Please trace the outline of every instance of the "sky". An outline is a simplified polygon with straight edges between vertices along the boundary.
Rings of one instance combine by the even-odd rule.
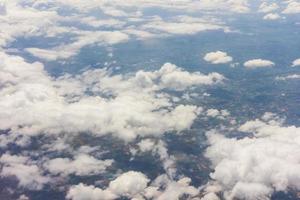
[[[67,200],[180,200],[295,200],[300,198],[300,100],[300,1],[295,0],[93,0],[0,0],[0,199],[13,200]]]

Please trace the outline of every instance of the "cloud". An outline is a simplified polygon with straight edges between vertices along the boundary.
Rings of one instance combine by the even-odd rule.
[[[118,0],[108,2],[90,1],[67,1],[55,0],[50,2],[42,1],[28,1],[26,4],[21,1],[11,0],[1,4],[0,24],[2,28],[0,40],[0,47],[5,47],[20,38],[35,38],[39,41],[51,38],[52,42],[42,46],[44,47],[27,46],[25,50],[34,56],[47,61],[51,61],[68,59],[78,54],[83,47],[91,45],[113,45],[121,42],[125,42],[133,38],[143,40],[147,39],[177,35],[184,35],[195,34],[204,31],[209,31],[222,30],[229,33],[230,28],[226,26],[224,22],[206,14],[202,17],[191,17],[190,13],[184,16],[177,14],[171,17],[162,17],[154,15],[143,15],[143,8],[155,8],[159,7],[163,9],[174,10],[189,10],[192,12],[202,10],[208,13],[213,10],[226,10],[229,12],[248,12],[248,2],[243,0],[233,1],[220,0],[212,2],[204,0],[197,2],[189,0],[176,2],[170,1],[141,1],[131,0],[126,2]],[[103,14],[100,16],[94,16],[91,14],[94,10],[98,10]],[[62,8],[71,12],[61,12]],[[62,39],[68,38],[67,42]]]
[[[200,10],[204,11],[219,10],[223,9],[229,12],[244,13],[250,11],[249,6],[247,0],[237,0],[233,1],[221,0],[210,1],[206,0],[195,1],[189,0],[177,1],[175,2],[171,0],[160,1],[154,0],[128,0],[130,1],[115,0],[107,2],[89,1],[84,2],[79,0],[73,1],[68,0],[66,1],[57,0],[57,2],[63,5],[72,7],[82,12],[87,12],[94,9],[99,8],[105,12],[110,15],[111,13],[107,11],[124,8],[156,8],[158,7],[162,9],[170,10],[174,10],[174,11],[183,9],[188,10],[191,12],[196,12]],[[118,9],[114,8],[118,4]],[[120,12],[115,11],[116,13]]]
[[[172,64],[166,64],[158,70],[152,72],[140,71],[132,75],[113,75],[106,69],[99,69],[86,71],[82,74],[74,76],[67,75],[56,78],[51,77],[45,72],[41,63],[28,63],[19,57],[1,53],[0,56],[2,61],[0,65],[1,88],[0,93],[2,97],[0,101],[0,130],[9,130],[9,134],[2,139],[7,140],[3,143],[15,142],[23,137],[25,146],[29,138],[42,134],[51,135],[66,134],[70,137],[79,133],[87,132],[95,136],[101,136],[109,134],[127,141],[133,140],[138,136],[154,135],[158,136],[170,131],[178,132],[189,128],[197,116],[199,111],[197,106],[189,105],[175,105],[167,94],[161,91],[165,89],[179,91],[195,86],[218,84],[225,78],[216,72],[206,75],[196,72],[191,74]]]
[[[206,115],[209,117],[219,118],[220,119],[224,119],[230,115],[229,111],[225,110],[226,109],[221,110],[213,109],[209,109],[206,111]]]
[[[286,8],[281,12],[284,14],[296,14],[300,13],[300,2],[296,1],[292,1],[294,0],[290,1],[289,1]]]
[[[198,189],[192,186],[190,186],[191,180],[190,178],[186,177],[181,178],[177,181],[171,181],[166,178],[166,176],[160,176],[153,182],[152,187],[147,188],[150,189],[157,188],[156,192],[153,192],[153,190],[146,195],[146,197],[150,199],[152,198],[156,200],[160,200],[179,199],[184,195],[188,198],[186,199],[191,199],[199,194],[199,193]],[[163,191],[158,191],[158,188],[161,187],[162,186],[166,189]]]
[[[244,64],[245,67],[250,69],[261,68],[268,67],[272,67],[276,64],[272,62],[272,61],[260,59],[254,59],[252,60],[246,61]]]
[[[150,180],[143,174],[140,172],[130,171],[122,174],[114,180],[110,182],[108,187],[104,190],[93,186],[88,186],[83,184],[79,184],[71,187],[68,192],[66,196],[68,199],[77,200],[83,200],[87,199],[96,200],[108,200],[117,199],[121,197],[127,197],[133,199],[147,199],[160,200],[179,199],[183,196],[190,198],[197,196],[199,193],[198,189],[190,185],[192,179],[185,177],[183,177],[177,181],[170,180],[167,175],[162,175],[158,177],[149,184]]]
[[[93,175],[101,173],[103,173],[107,167],[111,165],[113,161],[111,160],[99,160],[95,158],[85,154],[79,154],[72,160],[68,158],[57,158],[49,160],[45,165],[45,168],[49,170],[52,174],[60,174],[66,176],[70,174],[74,174],[80,176]]]
[[[32,8],[26,9],[18,3],[14,1],[6,1],[1,5],[2,11],[2,15],[0,15],[1,22],[0,23],[2,28],[0,35],[0,47],[4,47],[15,40],[16,38],[21,37],[30,37],[35,36],[50,35],[53,28],[56,27],[56,24],[59,18],[59,16],[56,11],[39,10]]]
[[[299,162],[300,156],[300,150],[299,146],[300,139],[299,135],[300,131],[299,127],[282,125],[283,120],[271,113],[266,113],[262,118],[247,122],[238,128],[239,131],[253,134],[253,137],[246,137],[242,139],[227,138],[223,135],[217,133],[211,132],[207,134],[208,140],[210,145],[207,150],[206,155],[212,162],[212,166],[215,171],[211,174],[211,178],[221,185],[224,195],[226,199],[268,199],[273,192],[278,191],[287,191],[291,189],[299,190],[300,186]]]
[[[294,60],[292,64],[292,67],[300,66],[300,58],[295,60]]]
[[[268,13],[270,14],[266,14],[263,18],[265,20],[277,20],[281,18],[279,14],[275,13]]]
[[[129,197],[133,197],[140,193],[146,188],[148,183],[150,180],[143,174],[139,172],[130,171],[121,175],[117,178],[115,180],[111,181],[109,185],[109,189],[119,196]]]
[[[5,177],[16,177],[19,182],[19,187],[24,187],[31,190],[38,190],[42,189],[44,185],[50,181],[50,178],[43,175],[41,170],[40,170],[38,165],[32,161],[29,157],[24,156],[12,155],[8,153],[4,153],[0,158],[0,162],[2,166],[1,173],[0,171],[0,176]]]
[[[115,194],[108,190],[103,190],[99,188],[92,186],[85,185],[81,183],[77,185],[71,187],[68,192],[66,197],[67,199],[78,200],[112,200],[117,198],[117,196]]]
[[[36,57],[47,60],[48,61],[52,61],[60,59],[66,59],[71,57],[77,54],[80,50],[82,48],[86,46],[91,45],[106,44],[111,45],[127,41],[130,37],[128,35],[118,31],[93,31],[95,32],[87,31],[81,31],[77,34],[81,35],[76,38],[76,41],[69,44],[59,46],[54,48],[55,49],[51,49],[45,50],[47,49],[31,48],[27,48],[24,50],[30,53]]]
[[[266,13],[268,13],[276,10],[280,8],[279,7],[277,3],[271,3],[263,2],[259,7],[259,12]]]
[[[196,18],[185,16],[180,16],[178,17],[172,18],[170,21],[164,20],[160,18],[154,18],[153,21],[147,23],[142,26],[142,30],[144,30],[149,31],[154,33],[156,32],[160,33],[161,32],[167,34],[195,34],[199,32],[216,30],[220,30],[229,31],[229,28],[225,26],[219,22],[219,23],[215,21],[209,20],[202,18]]]
[[[109,183],[109,187],[104,190],[97,188],[93,186],[88,186],[83,184],[79,184],[71,187],[68,192],[66,198],[74,200],[83,200],[87,199],[96,200],[107,200],[116,199],[120,197],[125,197],[132,198],[138,195],[144,191],[147,185],[150,180],[142,173],[133,171],[130,171],[122,174],[114,180]]]
[[[160,141],[155,141],[152,139],[143,139],[137,144],[139,148],[139,149],[142,153],[147,152],[151,152],[154,156],[158,155],[159,156],[164,168],[166,174],[170,177],[175,178],[176,172],[177,172],[176,167],[176,162],[174,157],[169,155],[168,152],[167,146],[166,145],[163,141],[159,140]]]
[[[282,76],[278,76],[274,79],[283,81],[287,80],[296,79],[300,79],[300,75],[298,74],[291,74],[293,75]]]
[[[223,64],[231,62],[233,60],[231,56],[227,55],[227,53],[225,52],[219,51],[215,51],[217,52],[212,52],[208,53],[204,56],[204,60],[213,64]]]

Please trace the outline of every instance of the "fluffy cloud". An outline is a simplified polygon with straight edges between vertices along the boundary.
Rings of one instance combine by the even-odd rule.
[[[112,160],[106,160],[102,161],[88,155],[84,154],[79,154],[73,160],[66,158],[56,158],[49,161],[45,164],[45,167],[53,174],[61,174],[66,176],[70,174],[75,174],[80,176],[98,174],[104,172],[106,168],[112,164]]]
[[[231,62],[233,60],[231,56],[227,55],[227,53],[225,52],[219,51],[215,51],[217,52],[212,52],[208,53],[204,56],[204,60],[213,64],[222,64]]]
[[[99,136],[110,134],[125,140],[132,140],[138,135],[142,136],[151,135],[160,135],[168,131],[181,131],[190,127],[199,112],[197,106],[187,105],[174,105],[170,100],[167,94],[161,92],[162,89],[181,90],[194,86],[215,84],[223,80],[223,76],[217,73],[212,73],[208,75],[204,75],[197,72],[191,73],[183,70],[172,64],[167,64],[157,71],[151,72],[140,71],[132,76],[112,75],[105,69],[90,70],[74,77],[66,75],[55,79],[47,75],[41,63],[28,63],[19,57],[11,56],[1,53],[0,71],[1,83],[0,118],[0,130],[9,130],[10,133],[1,140],[14,141],[21,136],[26,138],[44,133],[51,134],[73,134],[87,132]],[[86,95],[87,91],[92,95]]]
[[[266,14],[263,18],[265,20],[276,20],[281,18],[279,14],[275,13],[268,13],[270,14]]]
[[[272,61],[260,59],[254,59],[252,60],[246,61],[244,64],[245,67],[250,69],[261,68],[268,67],[272,67],[276,64],[272,62]]]
[[[66,198],[74,200],[84,200],[88,199],[95,200],[108,200],[117,199],[120,197],[127,197],[133,199],[147,199],[160,200],[179,199],[183,196],[190,198],[198,195],[199,191],[196,187],[190,186],[191,180],[190,178],[184,177],[178,180],[179,181],[170,180],[167,175],[162,175],[158,177],[149,185],[148,184],[150,180],[142,173],[133,171],[129,171],[121,175],[114,180],[110,182],[109,186],[105,190],[92,186],[88,186],[83,184],[79,184],[71,187],[68,192]]]
[[[294,60],[292,64],[293,67],[300,66],[300,58],[295,60]]]
[[[77,185],[70,188],[68,192],[66,198],[74,200],[83,200],[87,199],[96,200],[107,200],[116,199],[119,197],[134,197],[142,193],[147,186],[150,180],[142,173],[133,171],[129,171],[121,175],[114,180],[110,182],[109,187],[104,190],[97,188],[93,186],[89,186],[82,184]]]
[[[55,0],[50,2],[42,1],[25,1],[11,0],[1,4],[0,24],[2,28],[0,35],[0,47],[8,46],[12,42],[20,38],[51,38],[54,42],[49,43],[46,47],[26,47],[26,51],[36,57],[49,61],[67,59],[75,55],[84,47],[90,45],[113,45],[121,42],[125,42],[132,38],[143,39],[155,37],[159,37],[188,34],[195,34],[199,32],[206,31],[223,30],[227,32],[231,29],[221,21],[209,16],[200,17],[196,17],[176,15],[172,17],[148,16],[144,16],[142,12],[143,8],[156,7],[173,10],[182,9],[189,10],[192,12],[201,10],[210,12],[212,10],[226,10],[230,12],[248,12],[248,3],[244,0],[234,1],[220,0],[212,2],[204,0],[198,2],[187,0],[177,2],[169,1],[157,2],[159,1],[141,1],[131,0],[126,2],[118,0],[108,2],[88,0],[67,1]],[[91,16],[91,12],[97,9],[102,11],[103,16],[99,17]],[[62,42],[61,38],[69,38],[69,40]],[[61,12],[61,9],[69,10],[70,12]]]
[[[140,193],[146,188],[148,183],[150,180],[143,174],[139,172],[130,171],[121,175],[117,178],[115,180],[111,181],[109,185],[109,189],[119,196],[133,197]]]
[[[20,37],[45,36],[52,36],[56,35],[60,31],[55,31],[57,26],[56,24],[59,19],[59,16],[56,11],[39,10],[32,8],[28,9],[24,9],[21,5],[22,4],[18,2],[14,1],[5,1],[2,5],[2,10],[4,10],[0,16],[0,23],[2,28],[0,34],[0,47],[6,46],[11,42],[13,42],[16,38]],[[66,30],[59,30],[63,32]]]
[[[296,14],[300,13],[300,2],[292,0],[293,1],[288,1],[287,7],[284,9],[282,13],[287,14]]]
[[[198,189],[192,186],[190,186],[191,180],[190,178],[186,177],[181,178],[177,181],[172,181],[166,178],[167,177],[163,175],[154,180],[154,181],[151,186],[147,188],[145,196],[150,199],[152,198],[156,200],[167,200],[172,199],[177,200],[181,198],[184,194],[188,199],[192,199],[192,197],[194,197],[199,194],[199,193]],[[163,191],[159,191],[159,187],[162,187],[166,189]]]
[[[99,188],[97,188],[93,186],[88,186],[81,183],[77,185],[71,187],[67,194],[66,198],[68,199],[77,200],[112,200],[117,198],[117,196],[110,191],[108,190],[103,190]]]
[[[282,120],[272,113],[266,113],[261,119],[257,119],[253,121],[249,121],[239,127],[239,131],[252,133],[255,137],[246,137],[242,139],[227,138],[223,135],[211,132],[207,134],[208,140],[211,146],[207,150],[206,155],[212,162],[214,171],[211,175],[211,178],[217,181],[223,188],[226,199],[232,199],[236,198],[241,199],[268,199],[274,191],[286,191],[290,189],[299,190],[300,186],[299,162],[300,156],[300,144],[300,128],[293,126],[282,126]]]
[[[266,2],[263,2],[259,7],[259,12],[268,13],[276,10],[280,8],[279,7],[277,3],[270,3],[270,4]]]
[[[41,170],[40,170],[38,165],[33,162],[29,157],[15,155],[11,155],[7,153],[3,154],[0,158],[0,162],[2,166],[0,174],[3,177],[16,177],[19,182],[19,186],[27,188],[31,190],[38,190],[42,189],[44,185],[50,181],[50,178],[47,177],[43,175]]]
[[[213,109],[209,109],[206,111],[206,115],[209,117],[213,117],[221,119],[223,119],[229,116],[230,115],[229,111],[225,110],[226,109],[221,110]]]

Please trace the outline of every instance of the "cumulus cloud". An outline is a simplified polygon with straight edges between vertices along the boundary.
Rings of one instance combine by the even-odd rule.
[[[208,117],[212,117],[216,118],[223,119],[229,116],[230,115],[229,111],[225,109],[221,110],[215,109],[208,109],[207,111],[206,109],[206,114]]]
[[[192,179],[185,177],[183,177],[177,181],[170,180],[167,175],[162,175],[158,177],[149,184],[150,180],[143,173],[132,171],[130,171],[122,174],[114,180],[110,182],[108,187],[104,190],[93,186],[88,186],[83,184],[79,184],[71,187],[68,192],[66,196],[68,199],[77,200],[83,200],[87,199],[96,200],[106,200],[117,199],[121,197],[127,197],[133,199],[149,199],[160,200],[179,199],[183,196],[190,198],[197,196],[199,193],[198,189],[190,185]]]
[[[296,14],[300,13],[300,2],[292,0],[293,1],[289,1],[287,2],[287,6],[282,12],[282,13],[287,14]]]
[[[93,186],[89,186],[82,184],[76,185],[71,187],[68,192],[66,197],[69,199],[76,200],[92,199],[93,200],[105,200],[116,199],[120,197],[127,197],[132,198],[142,193],[147,186],[150,180],[142,173],[133,171],[125,172],[115,179],[116,180],[111,181],[108,188],[104,190],[97,188]]]
[[[117,198],[117,196],[115,194],[108,190],[103,190],[99,188],[92,186],[85,185],[81,183],[77,185],[71,187],[68,192],[66,197],[67,199],[78,200],[112,200]]]
[[[271,3],[263,2],[259,7],[259,12],[268,13],[276,10],[280,8],[279,7],[277,3]]]
[[[213,64],[223,64],[231,62],[233,60],[231,56],[227,55],[227,53],[225,52],[219,51],[215,51],[217,52],[212,52],[208,53],[204,56],[204,60]]]
[[[32,161],[29,157],[16,155],[12,155],[8,153],[4,153],[0,158],[0,162],[2,166],[1,173],[0,171],[0,176],[5,177],[16,177],[19,182],[19,186],[22,187],[27,188],[31,190],[38,190],[42,189],[44,185],[50,181],[50,177],[44,176],[38,165]]]
[[[51,77],[45,72],[41,63],[28,63],[19,57],[2,54],[0,56],[2,61],[0,65],[1,88],[0,113],[0,130],[9,130],[9,134],[2,139],[13,142],[21,136],[26,138],[40,134],[58,134],[62,133],[69,134],[88,132],[96,136],[110,134],[128,141],[133,139],[137,136],[160,135],[168,131],[181,131],[190,127],[198,114],[198,107],[190,105],[174,105],[166,94],[161,89],[180,90],[186,89],[192,86],[209,85],[221,82],[225,78],[216,72],[206,75],[196,72],[191,74],[172,64],[166,64],[156,71],[151,72],[139,71],[134,76],[112,75],[105,69],[90,70],[74,77],[66,75],[55,79]],[[87,96],[86,91],[92,94]]]
[[[270,14],[266,14],[263,18],[265,20],[277,20],[281,18],[279,14],[275,13],[268,13]]]
[[[261,68],[268,67],[272,67],[276,64],[272,62],[272,61],[260,59],[254,59],[252,60],[246,61],[244,64],[245,67],[250,69]]]
[[[199,190],[196,188],[192,186],[190,186],[191,180],[191,179],[187,177],[184,177],[176,181],[169,180],[166,176],[163,175],[154,180],[150,187],[147,188],[145,196],[150,199],[152,198],[156,200],[160,200],[179,199],[184,195],[189,199],[191,199],[199,194]],[[161,187],[165,188],[165,190],[160,192],[159,188]]]
[[[56,11],[39,10],[33,8],[29,9],[25,9],[21,4],[15,1],[5,1],[2,5],[2,10],[6,10],[0,16],[0,22],[2,29],[0,35],[0,47],[6,46],[11,42],[13,42],[16,38],[21,37],[43,36],[42,35],[48,36],[52,35],[53,36],[59,32],[52,31],[55,29],[59,16]],[[60,30],[63,32],[65,30]]]
[[[268,199],[273,192],[278,191],[287,191],[291,189],[299,190],[300,186],[299,184],[300,178],[299,169],[299,158],[300,154],[295,152],[300,152],[299,145],[300,139],[299,135],[300,131],[299,127],[282,125],[283,120],[271,113],[266,113],[262,118],[247,122],[238,128],[239,131],[251,133],[255,136],[251,137],[246,137],[242,139],[228,138],[220,134],[212,132],[207,134],[208,140],[210,145],[207,150],[206,155],[212,162],[212,166],[215,171],[211,174],[211,178],[221,184],[226,199]]]
[[[111,181],[109,185],[109,189],[119,196],[132,197],[133,197],[140,193],[146,188],[148,183],[150,180],[143,174],[139,172],[130,171],[121,175],[117,178],[115,180]]]
[[[111,160],[99,160],[95,158],[85,154],[79,154],[72,160],[68,158],[56,158],[48,161],[45,165],[46,169],[47,169],[53,174],[59,174],[67,176],[67,175],[71,174],[80,175],[78,176],[91,175],[98,174],[104,172],[107,167],[111,165],[113,161]]]
[[[300,58],[295,60],[294,60],[292,64],[292,67],[300,66]]]

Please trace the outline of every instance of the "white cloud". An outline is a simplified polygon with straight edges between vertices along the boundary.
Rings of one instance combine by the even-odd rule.
[[[265,20],[277,20],[281,18],[279,14],[275,13],[268,13],[270,14],[266,14],[263,18]]]
[[[90,45],[113,45],[120,42],[125,42],[132,38],[143,39],[176,35],[195,34],[199,32],[206,31],[222,30],[226,32],[231,30],[222,21],[205,14],[203,17],[192,17],[188,15],[184,16],[175,14],[171,17],[148,16],[144,16],[142,12],[143,8],[159,7],[163,9],[174,10],[190,10],[188,13],[201,11],[210,13],[215,10],[226,10],[229,12],[249,12],[248,1],[244,0],[232,1],[222,0],[212,1],[203,0],[196,2],[191,0],[175,1],[144,1],[131,0],[126,2],[117,0],[107,2],[90,0],[84,1],[78,0],[74,1],[66,0],[68,1],[55,0],[50,2],[44,1],[26,1],[26,5],[23,1],[11,0],[13,1],[5,1],[1,6],[0,24],[2,28],[0,35],[0,46],[3,47],[7,46],[12,42],[20,38],[48,38],[55,39],[47,48],[33,47],[27,47],[26,50],[34,56],[50,61],[62,59],[67,59],[77,54],[81,48]],[[91,16],[91,12],[100,8],[104,16],[99,17]],[[64,36],[70,39],[67,44],[60,45]],[[65,9],[71,11],[62,13],[59,9]],[[83,28],[82,25],[89,26]]]
[[[277,3],[271,3],[263,2],[259,7],[259,12],[268,13],[276,10],[280,8],[279,7]]]
[[[204,56],[204,60],[213,64],[223,64],[231,62],[233,60],[231,56],[227,55],[227,53],[225,52],[219,51],[215,51],[217,52],[212,52],[208,53]]]
[[[66,176],[70,174],[75,174],[81,176],[91,175],[98,174],[104,172],[107,167],[111,165],[113,161],[111,160],[99,160],[95,158],[85,154],[79,154],[72,160],[68,158],[56,158],[48,161],[45,165],[46,169],[47,169],[53,174],[60,174]]]
[[[292,64],[292,67],[300,66],[300,58],[295,60],[294,60]]]
[[[166,64],[156,71],[151,72],[141,71],[132,76],[124,75],[112,75],[105,69],[90,70],[74,77],[67,75],[55,79],[47,75],[41,63],[28,63],[19,57],[6,55],[2,53],[0,66],[1,88],[0,93],[2,97],[0,101],[0,130],[10,130],[10,134],[4,138],[7,142],[15,140],[21,136],[25,139],[40,134],[67,134],[71,136],[77,133],[88,132],[96,136],[109,134],[128,141],[133,140],[136,136],[159,135],[169,131],[181,131],[190,127],[198,114],[198,107],[190,105],[174,105],[167,94],[161,91],[162,89],[177,90],[184,90],[192,86],[209,85],[221,82],[225,78],[216,72],[206,75],[196,72],[191,74],[172,64]],[[87,90],[91,95],[86,95]]]
[[[207,150],[206,155],[212,162],[212,166],[214,170],[210,177],[221,184],[226,199],[231,199],[235,198],[242,199],[269,199],[270,195],[275,191],[287,191],[291,189],[299,190],[300,186],[300,174],[298,169],[300,165],[299,161],[300,157],[300,135],[300,128],[293,126],[282,126],[282,120],[272,113],[266,113],[262,118],[253,121],[249,121],[239,127],[239,131],[252,133],[255,137],[246,137],[242,139],[228,138],[220,134],[212,132],[207,134],[210,145]]]
[[[44,185],[50,181],[50,178],[43,175],[42,172],[36,164],[32,161],[31,161],[29,157],[13,155],[6,153],[7,154],[3,154],[0,158],[0,162],[2,166],[0,174],[3,177],[13,176],[17,178],[19,182],[19,187],[24,187],[31,190],[38,190],[42,189]]]
[[[44,59],[48,61],[51,61],[59,59],[66,59],[71,57],[77,54],[80,50],[82,48],[89,45],[106,44],[112,45],[115,44],[127,41],[129,39],[128,35],[118,31],[92,31],[94,32],[88,31],[81,31],[77,34],[81,35],[76,38],[76,41],[69,44],[64,45],[56,47],[53,49],[45,50],[47,49],[31,48],[26,48],[25,50],[35,56],[39,58]]]
[[[137,196],[143,192],[147,186],[150,180],[142,173],[133,171],[128,172],[124,173],[119,176],[114,180],[109,183],[109,187],[104,190],[97,188],[93,186],[88,186],[83,184],[75,185],[77,186],[72,186],[68,192],[66,198],[74,200],[87,200],[85,199],[94,200],[109,200],[116,199],[120,197],[129,197],[133,198],[133,197]]]
[[[71,187],[68,192],[66,197],[67,199],[78,200],[112,200],[117,198],[117,195],[108,190],[103,190],[99,188],[97,188],[93,186],[88,186],[81,183],[77,185]]]
[[[82,24],[97,28],[102,27],[119,28],[120,28],[126,24],[127,23],[113,18],[107,19],[100,19],[93,17],[78,17],[74,19],[71,20],[77,20],[81,22]]]
[[[293,1],[289,1],[286,8],[282,11],[282,13],[287,14],[296,14],[300,13],[300,2],[292,0]]]
[[[17,200],[30,200],[29,197],[25,196],[27,195],[22,194]]]
[[[199,190],[196,188],[192,186],[190,186],[191,180],[191,179],[187,177],[183,177],[177,181],[171,180],[168,179],[166,175],[162,175],[158,177],[157,177],[148,188],[146,188],[145,192],[145,196],[149,199],[161,200],[178,199],[184,195],[188,198],[186,199],[191,199],[199,194]],[[165,188],[162,192],[160,188]]]
[[[206,115],[209,117],[216,117],[214,118],[224,119],[230,115],[229,111],[225,109],[221,110],[215,109],[209,109],[206,111]]]
[[[68,199],[77,200],[108,200],[117,199],[120,197],[127,197],[131,199],[146,199],[160,200],[179,199],[184,196],[190,199],[198,195],[200,190],[190,185],[192,179],[185,177],[183,177],[177,181],[170,180],[167,175],[162,175],[158,177],[149,185],[148,184],[150,181],[145,175],[139,172],[130,171],[120,175],[114,180],[110,182],[109,186],[105,190],[92,186],[88,186],[83,184],[79,184],[71,187],[66,196]]]
[[[183,9],[188,10],[191,12],[196,12],[200,10],[219,10],[223,9],[229,12],[244,13],[250,11],[249,6],[247,0],[234,0],[236,1],[228,0],[216,0],[212,1],[206,0],[195,1],[189,0],[181,0],[177,1],[167,0],[163,1],[153,0],[130,0],[126,1],[118,0],[113,0],[108,2],[96,1],[85,1],[75,0],[77,1],[65,0],[66,1],[56,0],[60,3],[77,9],[83,12],[87,12],[90,10],[97,8],[101,8],[105,12],[110,10],[118,4],[118,8],[129,8],[154,8],[158,7],[163,9],[174,10],[181,10]],[[110,12],[107,13],[110,15]]]
[[[156,144],[154,143],[156,142],[150,139],[145,139],[143,140],[142,140],[137,144],[141,152],[143,152],[152,151],[154,148]]]
[[[246,61],[244,64],[245,67],[251,69],[259,68],[268,67],[272,67],[276,64],[272,62],[272,61],[260,59],[254,59],[252,60]]]
[[[298,74],[291,74],[293,75],[282,76],[278,76],[277,75],[276,80],[286,81],[285,80],[297,79],[300,79],[300,75]]]
[[[121,175],[114,180],[110,182],[109,186],[109,190],[110,190],[119,196],[133,197],[142,192],[146,188],[148,183],[150,180],[143,174],[139,172],[131,171],[130,171]]]
[[[159,32],[157,33],[163,34],[161,33],[170,34],[195,34],[199,32],[216,30],[220,30],[229,31],[229,28],[220,23],[202,18],[194,18],[186,16],[180,16],[176,18],[173,18],[171,21],[163,20],[160,18],[155,18],[151,21],[145,24],[141,27],[143,31],[144,30],[149,31],[155,33]]]

